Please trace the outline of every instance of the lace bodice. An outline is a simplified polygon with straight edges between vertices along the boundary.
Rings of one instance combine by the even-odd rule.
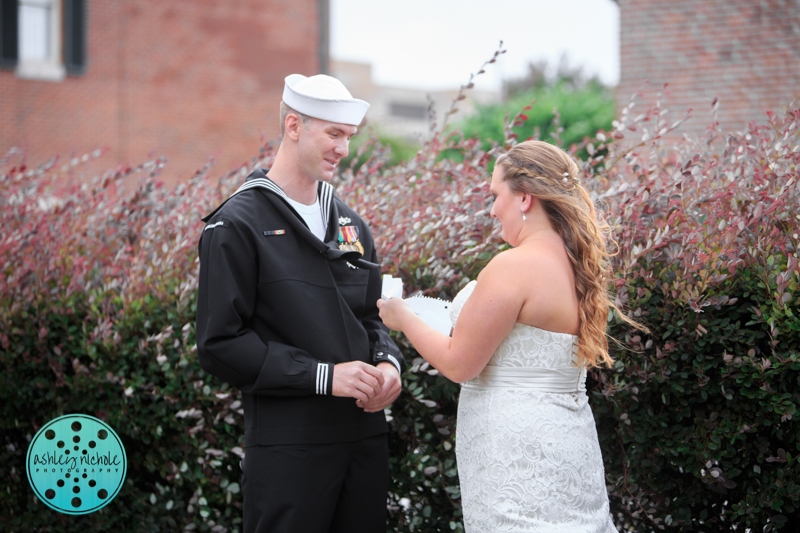
[[[578,337],[574,335],[548,331],[532,326],[516,323],[510,333],[500,344],[487,365],[490,366],[557,368],[574,367],[576,358]],[[473,280],[462,289],[453,301],[450,311],[450,317],[454,326],[466,301],[472,293],[477,282]]]
[[[572,392],[550,392],[527,385],[544,375],[570,370],[586,377],[574,367],[577,336],[547,331],[518,323],[498,347],[480,376],[464,384],[459,398],[456,449],[466,533],[504,532],[593,533],[617,533],[610,516],[602,460],[594,421],[586,394],[573,386]],[[451,307],[451,321],[455,324],[463,306],[475,287],[474,280],[458,294]],[[515,376],[513,380],[497,380],[498,373]],[[474,386],[475,381],[482,381],[484,386]]]

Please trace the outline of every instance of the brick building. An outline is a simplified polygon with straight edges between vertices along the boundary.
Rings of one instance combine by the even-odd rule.
[[[648,98],[637,99],[637,111],[653,100],[656,89],[668,82],[671,93],[666,102],[672,117],[682,117],[687,108],[692,108],[694,118],[681,127],[682,132],[703,132],[712,120],[710,111],[713,98],[719,97],[718,115],[723,131],[738,131],[754,120],[763,124],[767,110],[777,110],[800,95],[800,0],[617,0],[620,7],[620,80],[617,89],[618,108],[622,109],[645,80],[649,80]]]
[[[278,109],[285,75],[296,72],[310,75],[328,69],[328,0],[98,0],[0,0],[0,159],[12,146],[25,150],[29,165],[37,165],[53,156],[72,157],[106,146],[110,151],[100,161],[109,167],[119,163],[138,165],[153,156],[164,155],[170,160],[162,177],[171,182],[186,179],[212,156],[217,157],[220,174],[256,155],[264,139],[276,138],[279,133]]]

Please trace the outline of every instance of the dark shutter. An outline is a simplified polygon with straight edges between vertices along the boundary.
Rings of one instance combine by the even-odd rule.
[[[0,0],[0,68],[14,68],[18,60],[18,4],[17,0]]]
[[[84,74],[87,66],[88,22],[88,8],[86,0],[63,0],[63,59],[67,74],[75,76]]]

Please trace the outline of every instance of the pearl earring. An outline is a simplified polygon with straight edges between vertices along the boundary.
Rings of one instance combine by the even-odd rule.
[[[522,215],[523,221],[526,221],[527,219],[526,215],[524,211],[522,211]]]

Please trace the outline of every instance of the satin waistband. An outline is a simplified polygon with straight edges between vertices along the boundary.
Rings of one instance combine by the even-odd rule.
[[[551,393],[566,393],[585,392],[586,368],[571,367],[567,368],[543,368],[533,367],[523,368],[486,366],[482,372],[477,377],[462,384],[462,387],[478,389],[519,389],[534,390]]]

